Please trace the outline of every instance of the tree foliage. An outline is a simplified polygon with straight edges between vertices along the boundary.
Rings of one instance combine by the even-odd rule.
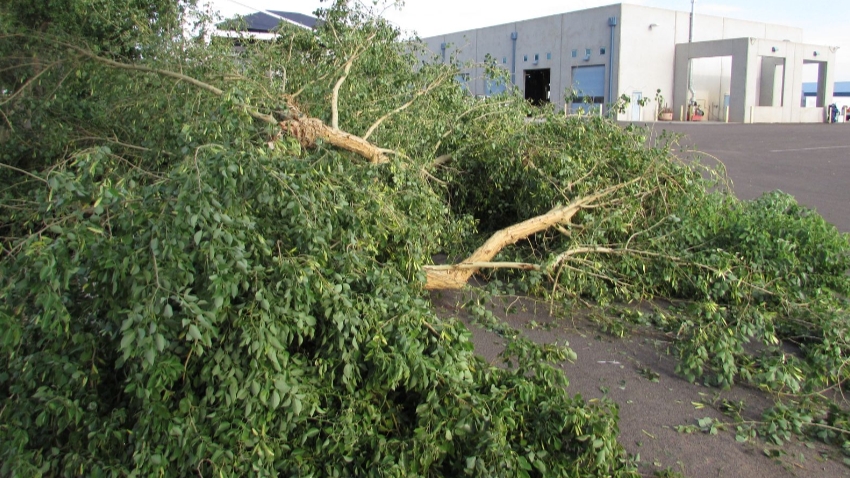
[[[598,118],[571,118],[532,108],[511,92],[484,100],[472,98],[454,81],[459,65],[431,62],[421,46],[360,6],[339,1],[323,12],[318,30],[283,29],[275,42],[247,42],[239,55],[221,38],[209,42],[174,29],[190,19],[208,27],[211,21],[183,2],[99,2],[69,0],[38,7],[15,1],[0,6],[2,34],[0,208],[0,352],[8,366],[0,373],[0,474],[15,476],[162,474],[344,476],[350,475],[631,476],[635,468],[617,441],[617,408],[610,402],[589,403],[567,391],[567,378],[550,364],[576,356],[568,347],[540,347],[512,332],[500,368],[476,358],[464,324],[436,317],[424,290],[433,274],[469,274],[494,267],[498,277],[555,301],[589,298],[602,303],[662,296],[688,303],[656,324],[679,332],[682,375],[724,386],[744,379],[800,398],[844,381],[848,242],[832,225],[779,192],[748,203],[732,198],[715,172],[676,160],[669,147],[647,148],[646,132]],[[493,233],[554,212],[560,219],[497,247],[486,265],[461,263]],[[791,404],[812,411],[808,420],[846,431],[846,415],[826,398]],[[785,339],[801,342],[804,352],[792,357],[777,346]],[[757,358],[742,349],[749,339],[768,346]],[[462,262],[456,267],[430,264],[438,252]],[[503,269],[494,262],[529,266]]]

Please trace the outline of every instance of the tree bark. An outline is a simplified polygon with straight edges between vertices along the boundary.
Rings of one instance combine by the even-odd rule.
[[[386,163],[388,160],[383,150],[363,138],[350,134],[338,129],[330,127],[317,118],[293,118],[281,122],[280,126],[286,133],[297,138],[304,148],[314,148],[320,139],[334,146],[357,154],[375,164]]]

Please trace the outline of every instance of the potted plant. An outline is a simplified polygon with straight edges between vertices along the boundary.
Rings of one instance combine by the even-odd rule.
[[[657,114],[657,118],[662,121],[673,121],[673,110],[665,103],[660,89],[657,89],[655,97],[656,102],[658,110]],[[662,103],[664,106],[662,107]]]

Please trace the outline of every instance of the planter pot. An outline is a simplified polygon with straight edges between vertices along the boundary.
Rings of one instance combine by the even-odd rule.
[[[672,121],[673,119],[673,113],[671,112],[663,112],[659,114],[659,120],[664,121]]]

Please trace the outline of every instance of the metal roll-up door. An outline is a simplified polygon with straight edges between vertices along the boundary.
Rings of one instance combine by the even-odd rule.
[[[604,103],[605,91],[605,65],[595,65],[593,66],[581,66],[572,68],[572,89],[575,100],[571,108],[573,112],[580,108],[588,109],[592,107],[587,103],[598,104]]]

